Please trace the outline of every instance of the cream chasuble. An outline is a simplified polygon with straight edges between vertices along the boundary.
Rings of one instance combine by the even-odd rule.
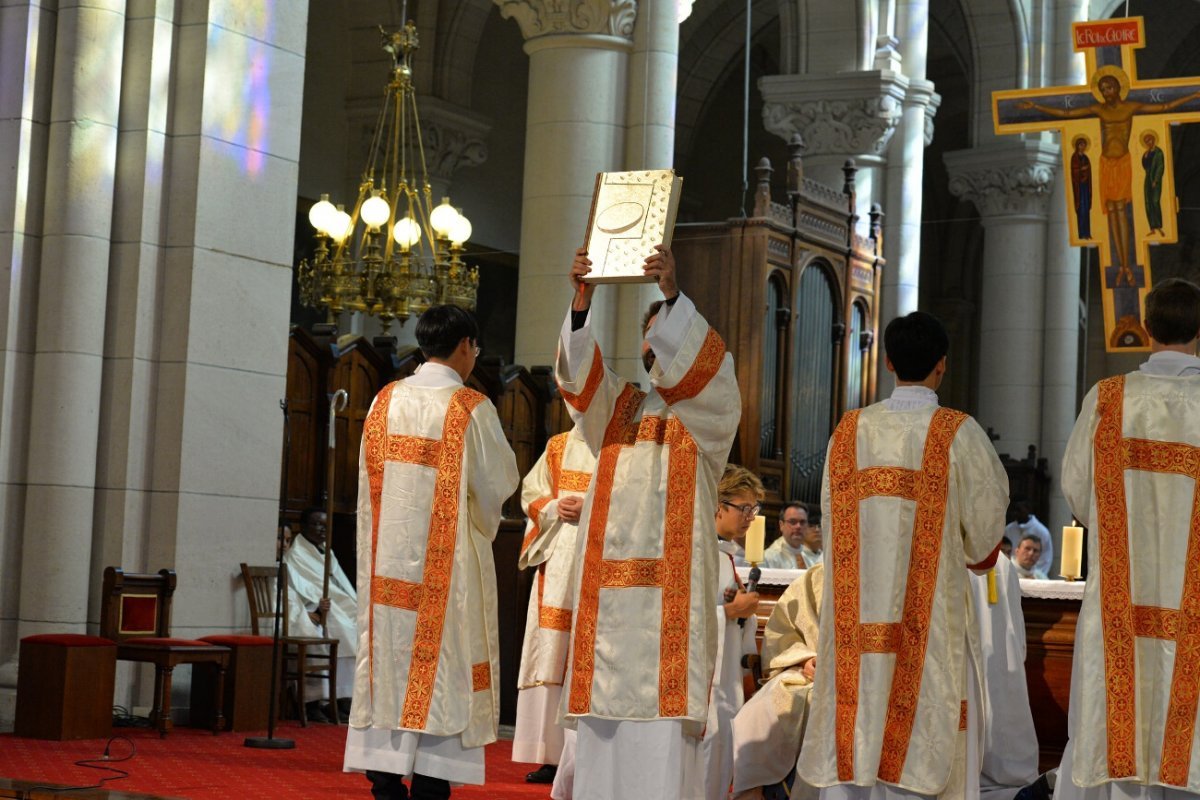
[[[740,400],[732,362],[723,342],[686,297],[680,294],[674,305],[664,305],[646,337],[658,358],[650,373],[652,390],[647,395],[605,367],[588,325],[572,332],[570,315],[565,322],[556,365],[556,377],[578,430],[599,457],[582,514],[576,561],[575,619],[564,691],[564,712],[568,719],[595,717],[617,720],[679,719],[694,736],[704,727],[717,647],[716,607],[711,596],[718,579],[715,526],[716,490],[740,417]]]
[[[336,557],[332,558],[329,589],[330,605],[325,632],[309,616],[309,611],[316,611],[324,590],[324,554],[301,535],[297,535],[283,557],[287,566],[288,588],[288,631],[290,636],[327,636],[338,639],[338,655],[336,697],[350,697],[352,693],[357,638],[356,629],[357,603],[355,589],[337,561]],[[307,695],[311,699],[322,698],[323,693]],[[324,681],[312,679],[316,685],[323,685]]]
[[[578,527],[558,517],[557,502],[560,497],[586,495],[596,460],[580,435],[573,430],[550,438],[544,453],[524,480],[522,486],[522,504],[528,517],[526,534],[518,564],[520,568],[536,567],[537,572],[531,592],[518,683],[519,689],[540,685],[561,686],[565,669],[574,598],[571,585]]]
[[[968,669],[979,670],[978,636],[970,606],[967,565],[984,569],[994,563],[1008,499],[1008,479],[985,432],[968,415],[928,404],[887,401],[845,414],[830,442],[822,490],[823,519],[829,521],[818,662],[820,675],[812,691],[812,710],[798,765],[805,782],[823,788],[845,783],[870,788],[878,782],[918,794],[955,796],[965,790]]]
[[[426,371],[443,366],[427,363],[415,377],[388,385],[376,398],[365,422],[360,462],[357,550],[358,554],[359,640],[351,725],[355,729],[416,731],[435,736],[460,735],[462,748],[479,747],[495,740],[498,710],[498,658],[495,575],[492,548],[504,501],[516,489],[519,475],[493,405],[483,395],[461,385],[421,386],[419,379]]]
[[[1140,783],[1200,792],[1200,760],[1197,756],[1197,702],[1200,697],[1200,376],[1195,375],[1198,359],[1171,352],[1155,354],[1136,372],[1103,380],[1088,393],[1064,455],[1063,493],[1079,521],[1088,528],[1088,577],[1077,626],[1069,717],[1071,781],[1078,787],[1094,787],[1120,780],[1122,795],[1136,794]]]
[[[779,598],[766,624],[761,654],[764,671],[770,678],[744,705],[733,721],[734,773],[733,794],[757,787],[779,784],[796,765],[807,721],[812,682],[803,673],[802,664],[817,656],[818,612],[823,585],[824,567],[818,564],[795,580]],[[798,797],[800,789],[792,793]]]

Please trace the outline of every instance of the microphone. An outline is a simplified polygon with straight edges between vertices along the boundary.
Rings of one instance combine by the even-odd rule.
[[[757,591],[758,582],[761,577],[761,570],[757,565],[753,565],[748,574],[748,578],[744,589],[748,593],[753,593]],[[738,618],[739,627],[745,627],[746,618]]]
[[[752,593],[757,591],[757,586],[761,576],[761,570],[757,565],[753,565],[748,574],[748,578],[746,586],[747,593]]]

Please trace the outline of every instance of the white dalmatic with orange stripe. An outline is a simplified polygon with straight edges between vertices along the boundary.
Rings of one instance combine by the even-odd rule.
[[[576,559],[575,618],[563,694],[567,721],[591,716],[611,720],[680,720],[688,734],[699,735],[704,725],[717,645],[716,606],[711,598],[718,571],[714,517],[718,484],[740,417],[740,399],[731,358],[722,341],[686,297],[680,294],[673,306],[664,306],[646,337],[658,357],[650,373],[651,391],[644,393],[606,368],[588,326],[572,332],[570,315],[565,322],[556,365],[556,378],[578,430],[599,455],[581,518]]]
[[[552,436],[542,456],[522,482],[522,501],[528,520],[518,566],[523,569],[533,567],[537,570],[531,592],[518,684],[519,689],[542,685],[561,686],[565,670],[574,599],[571,586],[578,526],[563,520],[557,512],[558,500],[565,497],[584,497],[589,486],[596,459],[580,434],[574,430]]]
[[[459,384],[429,386],[429,373],[452,370],[438,364],[425,364],[415,377],[388,385],[376,398],[364,424],[360,465],[357,538],[358,646],[351,728],[417,732],[435,736],[460,736],[462,748],[476,748],[495,740],[498,712],[498,656],[495,572],[492,550],[504,500],[515,491],[519,475],[493,405],[483,395]]]
[[[931,391],[929,404],[893,411],[888,400],[845,415],[830,440],[821,501],[829,532],[820,623],[818,674],[811,696],[811,712],[798,767],[805,781],[816,787],[891,785],[912,793],[960,798],[968,789],[966,731],[968,687],[982,684],[968,679],[968,669],[980,677],[979,641],[969,599],[968,564],[979,569],[994,564],[1008,500],[1008,480],[990,441],[978,424],[965,414],[938,407]]]
[[[1137,372],[1102,380],[1086,397],[1063,459],[1063,493],[1078,519],[1088,527],[1088,576],[1076,632],[1069,723],[1070,778],[1075,787],[1101,787],[1114,781],[1200,792],[1200,759],[1197,717],[1200,694],[1200,374],[1200,361],[1181,353],[1156,353]],[[1121,796],[1137,796],[1137,786],[1120,788]],[[1060,776],[1059,791],[1068,780]]]

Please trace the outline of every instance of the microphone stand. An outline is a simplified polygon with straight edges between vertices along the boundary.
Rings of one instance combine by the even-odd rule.
[[[286,398],[279,402],[284,418],[284,451],[281,484],[279,515],[277,529],[277,551],[276,594],[274,608],[273,642],[271,675],[268,705],[268,728],[266,737],[245,737],[244,746],[261,749],[294,749],[295,740],[275,737],[276,698],[278,689],[277,680],[280,669],[281,646],[282,584],[283,532],[285,525],[285,512],[287,489],[288,463],[290,452],[290,434],[288,404]],[[248,592],[252,587],[246,587]]]

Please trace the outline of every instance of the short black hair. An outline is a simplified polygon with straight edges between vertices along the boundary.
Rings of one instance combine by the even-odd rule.
[[[449,357],[464,338],[474,341],[478,341],[479,333],[478,326],[473,316],[467,311],[453,304],[448,304],[430,307],[418,319],[415,332],[418,345],[426,358],[444,359]]]
[[[664,304],[665,300],[660,299],[651,302],[642,318],[642,326],[641,328],[643,337],[646,335],[651,321],[659,312]]]
[[[895,318],[887,325],[884,335],[885,352],[900,380],[911,382],[922,381],[931,373],[936,365],[948,353],[949,339],[942,322],[931,314],[921,311],[914,311],[902,317]]]
[[[1158,282],[1145,298],[1145,326],[1154,340],[1161,344],[1168,345],[1186,344],[1197,338],[1200,328],[1200,287],[1189,281],[1177,277]]]
[[[304,510],[301,515],[300,520],[302,526],[308,526],[315,515],[318,514],[325,513],[325,509],[318,507],[309,507]]]

